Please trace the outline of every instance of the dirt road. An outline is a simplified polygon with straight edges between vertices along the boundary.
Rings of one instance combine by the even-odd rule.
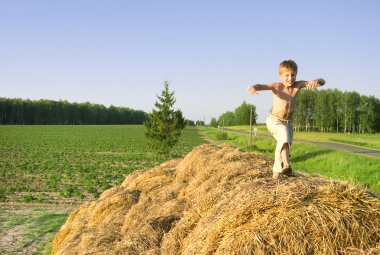
[[[302,142],[314,144],[320,146],[322,146],[337,150],[345,151],[357,154],[361,154],[363,155],[376,157],[380,158],[380,151],[378,150],[368,149],[344,144],[329,142],[314,141],[304,140],[294,140],[292,141],[298,142]],[[238,130],[226,128],[224,128],[224,130],[243,134],[249,134],[249,132],[245,131]],[[269,138],[273,139],[273,137],[267,135],[257,134],[257,136],[262,137]]]

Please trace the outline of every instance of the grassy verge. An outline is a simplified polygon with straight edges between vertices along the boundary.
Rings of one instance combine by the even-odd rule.
[[[16,206],[9,207],[5,206],[0,208],[0,224],[1,228],[0,233],[1,234],[0,241],[0,254],[50,254],[51,248],[51,242],[55,234],[66,220],[68,215],[65,210],[50,209],[44,208],[31,208]]]
[[[309,173],[318,174],[328,177],[347,181],[351,181],[363,187],[369,188],[375,194],[380,195],[380,159],[364,156],[346,152],[333,150],[328,148],[300,142],[296,142],[292,144],[291,158],[292,166],[297,171],[301,171]],[[225,132],[227,135],[227,139],[220,139],[222,136],[218,130],[210,128],[204,129],[205,134],[212,138],[220,141],[220,143],[225,143],[233,145],[247,151],[257,151],[265,154],[273,158],[274,156],[275,140],[261,137],[255,137],[251,149],[248,145],[248,136],[231,132]]]
[[[340,143],[371,149],[375,149],[380,150],[380,134],[360,134],[352,133],[354,134],[346,133],[333,133],[311,132],[299,132],[295,131],[294,134],[294,140],[307,140],[316,141],[331,142]],[[265,125],[254,126],[258,129],[258,134],[271,135],[267,129]],[[228,128],[246,131],[250,130],[249,126],[232,126]]]

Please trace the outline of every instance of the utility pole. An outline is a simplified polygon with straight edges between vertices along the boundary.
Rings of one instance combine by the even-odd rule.
[[[252,110],[253,110],[251,105],[250,114],[250,133],[249,146],[251,149],[252,145]]]

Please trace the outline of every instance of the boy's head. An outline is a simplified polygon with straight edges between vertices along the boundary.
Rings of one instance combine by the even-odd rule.
[[[297,64],[292,60],[286,60],[282,62],[281,62],[279,66],[279,72],[280,78],[284,86],[289,87],[293,85],[296,79],[298,68]]]
[[[298,68],[298,67],[295,61],[291,60],[286,60],[282,62],[281,62],[279,66],[279,72],[280,76],[284,71],[293,71],[297,76]]]

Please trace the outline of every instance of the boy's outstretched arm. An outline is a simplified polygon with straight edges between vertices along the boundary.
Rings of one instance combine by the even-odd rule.
[[[304,83],[302,87],[305,87],[310,90],[317,87],[325,85],[325,80],[321,78],[319,78],[314,80],[308,81],[304,81]]]
[[[248,86],[247,90],[249,94],[250,93],[254,95],[256,95],[259,93],[256,91],[267,90],[273,90],[275,86],[278,83],[274,83],[272,84],[257,84]]]

